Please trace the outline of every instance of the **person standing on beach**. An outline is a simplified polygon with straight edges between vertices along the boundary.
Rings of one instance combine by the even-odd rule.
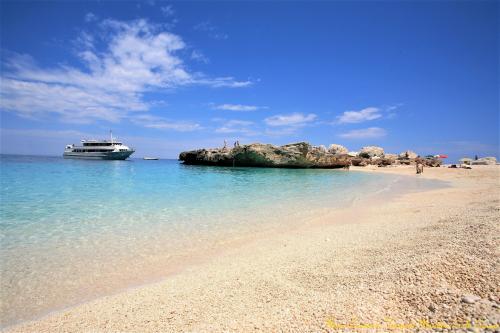
[[[416,173],[419,174],[423,173],[423,170],[424,166],[422,162],[421,161],[417,161],[416,164]]]

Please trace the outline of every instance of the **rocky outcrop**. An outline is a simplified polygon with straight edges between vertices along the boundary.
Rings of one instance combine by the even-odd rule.
[[[351,165],[356,166],[366,166],[370,164],[370,159],[359,157],[353,157],[355,158],[351,158]]]
[[[396,154],[392,154],[386,153],[384,156],[384,158],[389,159],[387,160],[391,161],[391,164],[394,164],[398,158],[398,155]]]
[[[363,147],[360,151],[358,155],[359,157],[368,158],[379,157],[383,157],[384,155],[384,149],[380,147],[374,146],[366,146],[368,147]]]
[[[341,145],[337,144],[331,144],[328,150],[329,153],[336,154],[348,154],[349,152],[349,150],[345,147]]]
[[[430,158],[421,158],[419,157],[413,160],[416,163],[420,163],[427,167],[440,167],[442,164],[442,160],[436,157]]]
[[[178,158],[186,164],[195,165],[230,166],[267,167],[294,168],[339,168],[351,166],[359,166],[376,165],[382,167],[393,165],[414,165],[418,162],[428,167],[434,167],[442,165],[442,160],[436,157],[422,158],[412,151],[406,151],[398,155],[394,154],[385,154],[383,148],[374,146],[363,147],[359,153],[348,152],[347,148],[340,145],[333,144],[328,149],[324,146],[313,146],[305,142],[300,142],[279,146],[257,143],[235,147],[231,149],[227,148],[202,149],[182,152]],[[488,163],[492,163],[490,158],[486,158]]]
[[[402,158],[410,159],[414,159],[418,157],[418,154],[410,150],[408,150],[399,154],[399,157]]]
[[[471,162],[473,166],[474,165],[494,165],[498,162],[497,161],[495,157],[483,157],[485,158],[480,158]]]
[[[258,143],[245,145],[231,149],[224,148],[214,149],[204,149],[182,152],[178,158],[185,164],[200,165],[235,166],[270,167],[295,168],[337,168],[348,167],[350,164],[350,157],[345,154],[333,154],[328,152],[325,147],[314,147],[305,142],[301,142],[280,146],[276,146],[269,144],[262,144]]]

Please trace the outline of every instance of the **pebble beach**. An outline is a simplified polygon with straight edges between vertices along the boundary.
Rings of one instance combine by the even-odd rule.
[[[413,166],[350,168],[355,172],[392,173],[409,177],[423,177],[447,182],[449,187],[406,194],[382,201],[372,200],[337,209],[291,230],[274,231],[237,243],[228,243],[223,251],[187,266],[161,281],[100,298],[46,316],[38,320],[6,328],[6,332],[277,332],[390,331],[414,330],[429,331],[498,331],[500,320],[499,228],[500,212],[500,166],[474,166],[471,170],[444,168],[425,168],[424,173],[417,176]]]

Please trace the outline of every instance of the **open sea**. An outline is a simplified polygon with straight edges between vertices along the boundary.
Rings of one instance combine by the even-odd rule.
[[[339,170],[244,168],[185,166],[174,160],[147,161],[136,159],[120,161],[65,160],[61,157],[47,157],[0,155],[0,302],[0,327],[36,318],[51,312],[128,288],[155,281],[175,272],[191,261],[215,253],[226,244],[250,234],[295,227],[339,207],[360,204],[364,200],[444,185],[415,177],[408,177]]]

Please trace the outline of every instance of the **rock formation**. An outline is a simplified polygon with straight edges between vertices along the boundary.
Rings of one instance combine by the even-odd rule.
[[[179,159],[185,164],[196,165],[231,166],[270,167],[293,168],[341,168],[345,167],[375,165],[382,167],[393,165],[415,165],[418,161],[425,166],[431,167],[440,166],[443,162],[438,158],[421,158],[415,153],[411,151],[406,151],[398,155],[394,154],[385,154],[383,148],[374,146],[363,147],[359,153],[351,152],[341,145],[333,144],[327,149],[323,146],[313,146],[305,142],[300,142],[279,146],[257,143],[229,148],[202,149],[183,152],[179,155]],[[492,163],[490,158],[485,163]]]
[[[430,158],[423,158],[417,157],[416,159],[412,160],[411,159],[411,164],[420,163],[427,167],[440,167],[442,164],[442,160],[436,157]]]
[[[235,166],[270,167],[299,168],[337,168],[348,167],[350,164],[350,157],[345,154],[333,154],[328,152],[325,147],[314,147],[305,142],[301,142],[280,146],[276,146],[269,144],[264,144],[256,143],[242,146],[231,149],[218,148],[214,149],[204,149],[182,152],[178,158],[185,164],[200,165]]]
[[[328,152],[332,153],[333,154],[348,154],[349,152],[347,148],[341,145],[337,144],[331,144],[328,150]]]
[[[497,161],[495,157],[484,157],[476,160],[472,160],[472,165],[494,165],[498,162]]]
[[[379,157],[383,157],[384,155],[384,149],[380,147],[374,146],[366,146],[368,147],[363,147],[360,151],[358,155],[359,157],[368,158]]]
[[[399,154],[399,157],[402,158],[410,159],[414,159],[418,157],[418,154],[410,150],[408,150]]]

